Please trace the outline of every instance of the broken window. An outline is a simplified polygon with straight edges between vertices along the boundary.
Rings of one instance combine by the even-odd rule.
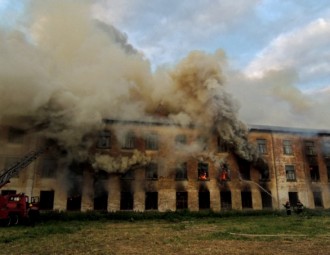
[[[253,208],[252,207],[252,193],[249,191],[241,191],[242,208],[245,209]]]
[[[298,193],[296,192],[290,192],[288,193],[289,199],[289,201],[292,206],[295,206],[297,204],[298,200]]]
[[[187,163],[185,162],[180,164],[176,167],[175,171],[176,169],[176,177],[175,175],[176,180],[186,180],[187,178]]]
[[[320,180],[319,167],[316,165],[310,165],[309,168],[310,173],[310,177],[312,181],[318,181]]]
[[[312,156],[316,155],[315,146],[315,145],[313,141],[305,141],[305,151],[306,155],[311,156]]]
[[[318,191],[317,192],[313,192],[314,204],[316,208],[323,208],[322,193]]]
[[[226,142],[222,139],[219,137],[217,139],[217,146],[218,152],[228,152],[228,146]]]
[[[199,162],[198,165],[198,179],[204,181],[209,179],[209,175],[208,164],[203,162]]]
[[[296,181],[296,179],[295,170],[293,165],[285,165],[286,177],[287,181]]]
[[[151,163],[146,166],[146,170],[145,175],[146,179],[150,180],[154,180],[158,179],[158,164],[154,163]]]
[[[187,209],[188,207],[188,193],[186,192],[176,192],[176,209],[178,210],[183,209]]]
[[[257,139],[257,144],[258,152],[261,154],[267,154],[267,141],[264,139]]]
[[[200,190],[199,193],[199,209],[201,210],[206,209],[210,209],[210,192],[207,190]]]
[[[157,210],[158,208],[158,192],[146,192],[145,199],[145,210]]]
[[[226,210],[230,210],[232,207],[232,203],[231,192],[229,191],[221,191],[220,193],[221,205],[221,209]]]
[[[57,164],[57,160],[49,158],[45,158],[42,160],[41,177],[44,178],[52,178],[56,177]]]
[[[24,141],[24,136],[25,132],[23,130],[14,128],[9,128],[8,135],[8,141],[9,143],[18,144],[22,144]]]
[[[251,179],[250,170],[250,162],[249,162],[246,160],[242,159],[238,159],[239,173],[240,174],[239,178],[245,180],[249,180]]]
[[[104,149],[112,148],[111,147],[111,135],[110,131],[106,130],[99,132],[99,134],[97,144],[97,148]]]
[[[272,208],[272,196],[270,191],[264,192],[266,191],[262,191],[261,194],[262,203],[262,207],[263,209],[267,209],[268,207],[268,209]]]
[[[158,150],[158,135],[156,134],[148,134],[145,139],[145,146],[146,150]]]
[[[121,179],[128,180],[134,180],[135,176],[134,175],[134,170],[127,170],[126,172],[122,174]]]
[[[129,192],[121,192],[120,205],[120,210],[133,210],[133,204],[134,200],[133,197],[133,193]]]
[[[185,145],[187,143],[187,139],[186,135],[180,134],[178,135],[176,135],[175,139],[175,143],[177,146],[181,145]]]
[[[228,166],[229,165],[225,163],[221,165],[219,176],[219,180],[222,182],[225,182],[230,180],[231,176],[231,174],[230,170]]]
[[[39,206],[40,210],[53,210],[54,204],[54,190],[50,190],[52,191],[40,191],[40,199]]]
[[[136,138],[134,132],[131,131],[129,132],[125,135],[124,140],[122,144],[122,148],[125,149],[133,149],[135,148]]]
[[[283,140],[283,153],[286,155],[292,155],[293,153],[292,145],[292,141],[290,140]]]

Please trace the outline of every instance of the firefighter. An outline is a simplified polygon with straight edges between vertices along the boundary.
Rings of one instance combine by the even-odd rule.
[[[296,204],[296,212],[297,214],[301,214],[303,211],[303,205],[299,199]]]
[[[28,222],[30,226],[34,227],[37,220],[38,220],[39,216],[39,211],[34,208],[32,204],[29,204],[28,213]]]
[[[285,207],[287,215],[291,215],[291,205],[289,201],[288,201],[284,204],[282,205]]]

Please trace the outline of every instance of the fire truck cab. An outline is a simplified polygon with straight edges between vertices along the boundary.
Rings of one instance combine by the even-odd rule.
[[[39,199],[36,197],[32,197],[30,202],[29,197],[22,193],[18,194],[2,195],[0,197],[0,219],[3,226],[17,225],[18,223],[22,223],[33,224],[33,225],[39,214]]]

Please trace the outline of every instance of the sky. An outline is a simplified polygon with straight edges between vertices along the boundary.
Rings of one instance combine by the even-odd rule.
[[[330,129],[330,115],[328,110],[330,95],[330,5],[329,0],[287,0],[283,1],[273,0],[169,0],[165,1],[155,0],[105,0],[93,1],[81,0],[90,3],[93,17],[115,27],[127,37],[127,41],[148,60],[153,71],[162,68],[172,68],[191,52],[197,50],[212,54],[222,49],[226,57],[226,64],[223,68],[227,77],[228,89],[240,103],[240,115],[243,120],[251,124],[301,127]],[[20,26],[20,17],[26,12],[25,5],[29,0],[0,0],[0,26],[5,29],[9,29]]]

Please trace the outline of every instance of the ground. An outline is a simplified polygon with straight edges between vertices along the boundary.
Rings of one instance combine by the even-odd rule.
[[[330,254],[330,217],[301,217],[295,215],[291,217],[279,216],[265,216],[194,219],[186,220],[147,220],[115,221],[111,220],[93,221],[66,221],[40,223],[34,227],[18,226],[0,229],[0,254],[12,255],[32,254],[36,255],[59,254],[91,254],[95,255],[102,254],[149,254],[163,254],[198,255],[207,254],[282,255],[293,255]]]

